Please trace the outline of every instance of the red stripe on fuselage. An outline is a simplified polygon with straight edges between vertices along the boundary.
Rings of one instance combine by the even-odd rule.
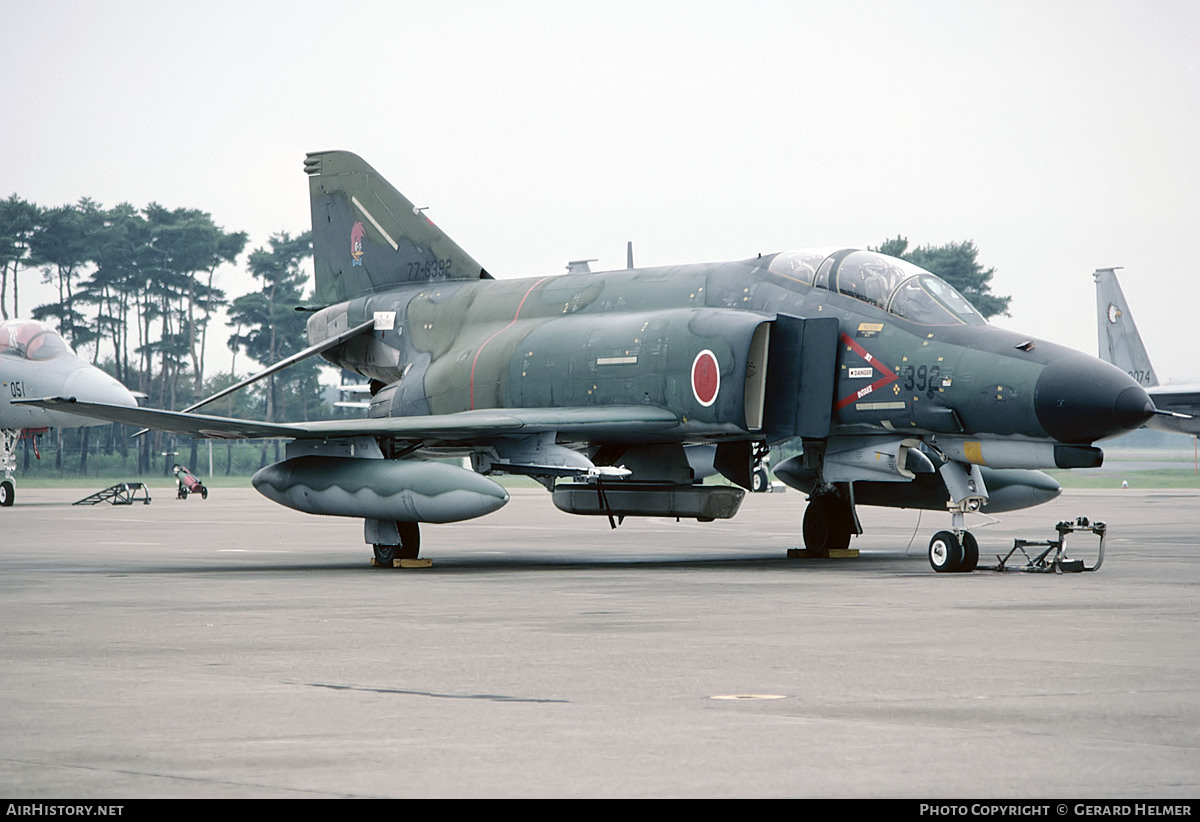
[[[544,277],[533,284],[526,292],[519,303],[513,318],[507,325],[490,336],[478,349],[472,363],[470,375],[470,409],[475,410],[474,387],[476,366],[479,358],[483,351],[492,341],[514,325],[517,321],[524,305],[529,296],[536,287],[550,278]]]

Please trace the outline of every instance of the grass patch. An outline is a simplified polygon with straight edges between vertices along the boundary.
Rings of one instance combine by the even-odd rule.
[[[1148,489],[1200,489],[1200,477],[1192,469],[1168,469],[1126,471],[1077,469],[1045,471],[1065,488],[1094,489],[1107,489],[1120,488],[1123,482],[1127,482],[1129,488]]]

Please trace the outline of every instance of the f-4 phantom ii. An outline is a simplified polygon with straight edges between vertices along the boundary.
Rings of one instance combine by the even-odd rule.
[[[1155,412],[1147,393],[1122,370],[1076,351],[990,326],[962,295],[928,271],[878,253],[848,249],[793,250],[739,261],[497,280],[361,159],[344,151],[308,154],[317,300],[324,305],[308,319],[309,351],[371,380],[373,395],[365,420],[269,424],[197,414],[74,403],[69,410],[201,437],[288,438],[287,459],[262,469],[252,481],[261,494],[300,511],[362,518],[377,561],[417,555],[420,523],[463,520],[495,511],[509,499],[492,474],[518,474],[537,478],[564,512],[605,517],[656,516],[710,520],[734,516],[768,446],[793,441],[803,452],[775,466],[778,478],[810,495],[802,526],[805,546],[817,553],[845,547],[862,531],[855,508],[872,505],[948,510],[950,525],[932,538],[928,558],[937,571],[970,571],[978,560],[978,542],[964,526],[967,512],[1013,510],[1050,500],[1062,489],[1038,467],[1095,467],[1103,456],[1091,443],[1139,427]],[[705,452],[701,460],[733,484],[697,484],[690,453]],[[469,456],[473,470],[436,459]]]
[[[1160,412],[1149,420],[1146,427],[1169,432],[1200,435],[1200,384],[1176,384],[1160,385],[1116,276],[1116,268],[1095,270],[1100,357],[1123,370],[1144,387]]]
[[[135,397],[114,378],[79,358],[57,332],[39,322],[30,320],[0,322],[0,507],[12,506],[15,499],[15,446],[23,431],[60,427],[74,427],[102,424],[55,410],[20,405],[16,402],[27,397],[61,396],[120,406],[137,406]]]

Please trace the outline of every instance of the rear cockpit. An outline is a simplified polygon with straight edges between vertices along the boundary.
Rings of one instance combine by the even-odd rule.
[[[0,323],[0,356],[10,356],[28,360],[41,361],[56,359],[65,356],[76,356],[73,351],[60,334],[41,322],[30,320],[14,320]]]
[[[769,269],[773,274],[817,288],[842,294],[868,303],[909,321],[929,325],[983,325],[987,322],[962,295],[940,278],[908,262],[872,251],[815,249],[779,253],[770,263]]]

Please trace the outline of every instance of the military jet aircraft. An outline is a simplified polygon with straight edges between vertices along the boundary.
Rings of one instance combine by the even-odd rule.
[[[28,320],[12,320],[0,323],[0,474],[0,508],[13,505],[15,498],[15,447],[23,431],[60,427],[74,427],[102,424],[98,421],[88,421],[77,415],[19,404],[14,401],[28,397],[63,396],[122,406],[136,406],[136,399],[117,380],[79,358],[58,333],[40,322]]]
[[[978,560],[978,542],[964,526],[967,512],[1018,509],[1054,498],[1061,488],[1038,468],[1096,467],[1103,458],[1094,442],[1141,426],[1155,411],[1145,391],[1123,371],[1080,352],[990,326],[965,298],[936,276],[901,260],[868,251],[835,248],[781,252],[737,261],[497,280],[361,158],[336,150],[308,155],[317,300],[323,304],[308,320],[309,352],[370,379],[373,393],[366,419],[270,424],[198,414],[49,400],[34,404],[205,437],[287,437],[287,459],[259,471],[252,483],[267,497],[300,511],[362,518],[377,561],[417,555],[420,522],[451,522],[490,513],[507,502],[508,494],[490,475],[519,474],[537,478],[564,512],[605,517],[654,516],[710,520],[734,516],[769,445],[794,442],[802,453],[775,466],[778,478],[810,495],[802,526],[805,546],[818,553],[846,547],[862,529],[855,510],[860,504],[947,510],[951,523],[930,540],[929,561],[937,571],[970,571]],[[692,446],[712,447],[712,464],[732,485],[696,484],[687,453]],[[473,470],[436,459],[469,455]]]
[[[1157,414],[1149,420],[1146,427],[1169,432],[1200,435],[1200,383],[1160,385],[1116,276],[1116,269],[1108,268],[1095,271],[1100,358],[1125,371],[1145,388],[1157,408],[1164,413]]]

